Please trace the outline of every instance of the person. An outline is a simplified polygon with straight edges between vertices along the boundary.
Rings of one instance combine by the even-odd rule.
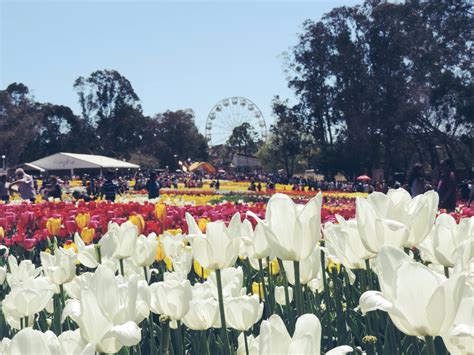
[[[27,200],[34,202],[36,198],[36,191],[34,185],[34,179],[29,175],[25,173],[23,169],[19,168],[15,170],[16,180],[11,183],[9,187],[10,189],[17,184],[19,194],[22,199]]]
[[[9,192],[7,186],[6,187],[7,181],[7,176],[3,174],[3,175],[0,176],[0,196],[1,200],[5,203],[8,203],[9,201]]]
[[[145,186],[145,188],[148,192],[148,198],[151,199],[158,198],[159,196],[159,189],[160,187],[157,181],[157,176],[155,172],[151,172],[148,180]]]
[[[72,193],[72,197],[73,197],[75,201],[82,200],[84,200],[86,202],[90,202],[92,200],[91,197],[85,194],[82,194],[80,191],[76,190]]]
[[[456,206],[457,189],[456,184],[456,180],[453,169],[451,160],[446,159],[440,162],[440,178],[438,184],[437,190],[439,195],[439,209],[445,209],[449,212],[453,212]]]
[[[467,205],[467,207],[470,207],[472,202],[474,199],[474,180],[471,180],[468,186],[469,186],[469,197]]]
[[[57,199],[61,199],[62,193],[61,188],[58,182],[57,177],[53,176],[50,176],[49,181],[45,186],[43,190],[45,193],[46,197],[51,198]]]
[[[215,185],[215,189],[218,190],[220,189],[220,183],[219,179],[217,179]]]
[[[410,193],[412,197],[415,197],[426,192],[426,187],[425,180],[423,176],[423,168],[421,164],[417,163],[412,166],[408,175],[408,188]]]
[[[115,202],[116,196],[118,194],[120,194],[118,186],[114,183],[113,178],[114,180],[114,174],[111,170],[106,173],[106,179],[101,188],[101,197],[103,197],[108,201]]]

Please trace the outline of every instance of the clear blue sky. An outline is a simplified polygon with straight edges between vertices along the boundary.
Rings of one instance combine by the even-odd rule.
[[[193,108],[196,113],[196,123],[202,132],[208,112],[218,100],[231,96],[246,96],[260,107],[268,124],[272,122],[270,106],[273,95],[292,98],[292,92],[288,89],[284,74],[282,53],[297,42],[297,36],[305,19],[319,20],[323,14],[335,7],[360,3],[356,0],[272,1],[222,1],[218,2],[188,1],[44,1],[0,0],[1,41],[0,64],[0,89],[12,82],[24,82],[32,91],[37,101],[69,105],[76,113],[80,113],[77,96],[72,87],[74,80],[79,76],[86,76],[98,69],[115,69],[130,80],[142,103],[144,113],[150,115],[167,110]]]

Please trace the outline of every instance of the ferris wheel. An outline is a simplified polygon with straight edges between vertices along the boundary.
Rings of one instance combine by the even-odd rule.
[[[231,97],[219,101],[211,110],[206,120],[205,133],[206,138],[211,146],[214,146],[226,143],[235,128],[241,125],[245,122],[249,123],[256,133],[259,140],[266,140],[267,133],[266,124],[262,113],[258,107],[249,99],[242,97]]]

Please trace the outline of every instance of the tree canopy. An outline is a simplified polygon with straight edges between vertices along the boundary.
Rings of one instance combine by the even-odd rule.
[[[454,159],[458,166],[470,170],[472,152],[473,101],[472,78],[470,70],[470,49],[472,45],[470,30],[472,6],[468,1],[433,0],[429,1],[408,1],[402,4],[395,4],[385,1],[366,1],[363,5],[335,8],[317,22],[306,20],[298,42],[286,56],[286,67],[289,87],[293,89],[299,101],[297,105],[304,121],[297,135],[301,142],[311,138],[308,168],[316,166],[326,171],[337,168],[348,173],[370,172],[372,168],[383,168],[388,175],[400,169],[405,170],[416,160],[436,165],[440,155],[446,155]],[[274,110],[277,118],[276,129],[287,112]],[[300,154],[299,161],[306,159]]]
[[[69,152],[98,154],[135,160],[143,166],[154,167],[177,167],[177,161],[175,157],[202,160],[207,158],[207,142],[203,135],[199,133],[193,118],[188,111],[169,111],[157,114],[152,118],[143,114],[139,98],[128,80],[115,70],[99,70],[86,77],[79,77],[72,86],[77,92],[82,115],[76,115],[69,107],[50,103],[38,103],[30,93],[29,88],[22,83],[13,83],[0,92],[0,152],[6,155],[9,166],[33,160],[62,151]]]

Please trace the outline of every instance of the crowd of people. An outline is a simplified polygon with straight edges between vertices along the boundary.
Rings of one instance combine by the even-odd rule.
[[[115,201],[116,197],[131,190],[146,191],[150,200],[159,197],[161,188],[178,188],[179,184],[183,184],[185,188],[200,188],[204,187],[203,178],[211,179],[210,187],[219,190],[221,179],[236,181],[249,181],[248,190],[258,192],[275,190],[276,184],[290,185],[292,191],[329,191],[362,192],[371,193],[375,191],[387,192],[389,188],[404,188],[414,197],[434,188],[439,194],[439,207],[453,211],[459,198],[466,200],[469,208],[474,198],[474,182],[465,180],[458,185],[452,163],[448,160],[442,160],[440,164],[439,175],[436,184],[425,176],[422,164],[413,165],[404,181],[374,181],[367,179],[360,181],[319,181],[313,177],[297,176],[289,177],[283,174],[224,174],[220,173],[213,176],[197,174],[159,172],[151,171],[147,173],[139,171],[134,175],[116,176],[115,171],[108,171],[102,176],[90,176],[85,173],[82,177],[82,189],[71,190],[69,186],[69,180],[67,176],[60,179],[56,176],[50,176],[42,180],[42,185],[38,186],[37,179],[30,175],[20,168],[15,170],[15,176],[9,179],[6,175],[0,175],[0,197],[5,203],[9,202],[11,193],[15,191],[24,200],[35,201],[38,193],[45,198],[61,199],[63,191],[70,192],[73,198],[77,200],[81,199],[88,201],[100,197],[110,201]],[[129,183],[134,180],[133,188]]]

